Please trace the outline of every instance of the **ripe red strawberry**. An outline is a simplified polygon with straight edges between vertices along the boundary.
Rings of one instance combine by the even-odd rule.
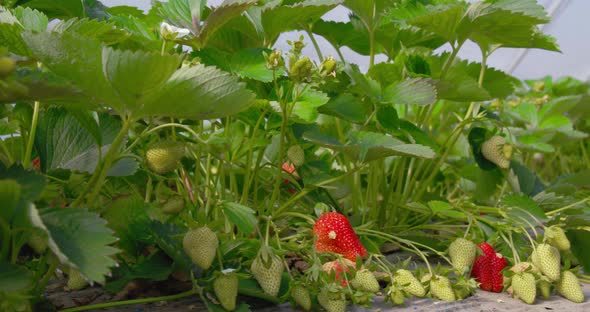
[[[480,288],[487,291],[492,291],[493,286],[490,267],[490,260],[484,255],[480,255],[482,256],[477,257],[472,268],[471,276],[475,278],[478,283],[480,283]]]
[[[351,261],[355,261],[357,256],[363,257],[367,257],[367,251],[360,241],[349,222],[345,216],[336,212],[330,212],[324,214],[317,220],[313,230],[314,235],[317,236],[315,246],[317,252],[331,252],[340,254]]]
[[[482,250],[484,254],[479,256],[475,261],[472,269],[471,276],[475,278],[480,284],[481,289],[494,292],[501,292],[503,288],[503,275],[501,272],[508,264],[506,259],[501,254],[497,253],[492,246],[485,242],[478,244],[478,246]]]

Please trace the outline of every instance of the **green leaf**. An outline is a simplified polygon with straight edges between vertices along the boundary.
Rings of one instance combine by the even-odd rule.
[[[110,106],[121,112],[123,104],[109,83],[105,78],[102,71],[102,47],[99,41],[88,38],[84,38],[73,34],[67,33],[60,34],[55,32],[34,34],[27,32],[22,34],[25,41],[39,60],[55,74],[67,80],[74,85],[79,87],[88,97],[87,101],[89,104]]]
[[[121,291],[129,282],[138,279],[153,281],[161,281],[166,280],[173,270],[173,267],[170,260],[167,255],[160,251],[146,257],[142,257],[135,263],[129,263],[125,262],[121,265],[113,269],[114,280],[107,283],[105,287],[108,291],[115,293]]]
[[[246,206],[237,203],[231,202],[224,202],[222,205],[224,214],[226,215],[230,222],[237,226],[240,231],[245,234],[253,233],[258,224],[256,217],[256,212],[252,209]]]
[[[202,1],[184,0],[172,0],[165,2],[159,2],[159,11],[160,15],[173,25],[188,29],[193,31],[193,24],[192,17],[193,8],[197,9],[194,13],[200,13],[199,6],[193,6],[193,2],[200,2]],[[198,22],[200,22],[200,16],[195,16]]]
[[[437,98],[437,91],[430,81],[422,78],[415,78],[402,81],[403,82],[395,84],[383,90],[383,98],[386,103],[414,105],[419,105],[421,106],[433,104]]]
[[[468,38],[474,41],[483,48],[487,49],[492,45],[501,45],[502,47],[523,48],[538,48],[556,51],[560,51],[553,39],[548,36],[541,34],[536,25],[549,22],[550,19],[545,12],[543,7],[534,0],[503,0],[499,1],[489,1],[472,3],[468,9],[457,31],[462,39]]]
[[[38,210],[31,206],[31,220],[34,225],[45,230],[49,237],[49,248],[54,252],[61,262],[78,269],[84,276],[93,281],[104,284],[106,276],[109,272],[109,268],[117,263],[110,257],[119,251],[109,245],[116,242],[117,238],[112,235],[113,231],[106,227],[106,221],[100,218],[98,214],[89,212],[85,209],[71,207],[67,209],[53,208]]]
[[[83,1],[77,0],[65,0],[55,1],[35,0],[24,3],[25,6],[36,9],[43,12],[52,18],[59,18],[80,17],[84,16],[84,10]]]
[[[14,11],[15,16],[26,31],[27,30],[37,32],[42,32],[46,30],[48,23],[48,19],[46,15],[39,11],[28,8],[21,7],[17,7]]]
[[[357,123],[361,123],[365,121],[370,113],[370,108],[356,97],[349,93],[342,93],[332,98],[324,105],[318,108],[318,111],[323,114],[331,115],[340,118]]]
[[[430,6],[426,7],[426,14],[414,18],[407,21],[410,24],[439,35],[450,42],[454,41],[457,37],[457,29],[462,19],[465,12],[465,8],[463,4],[455,4],[453,5],[446,5]]]
[[[27,45],[21,36],[22,28],[20,25],[16,24],[0,23],[0,39],[1,45],[7,48],[11,52],[18,55],[25,56],[29,56],[31,52]]]
[[[23,293],[30,288],[34,287],[33,273],[21,266],[10,263],[0,259],[0,293]]]
[[[205,46],[210,36],[211,36],[219,29],[234,18],[238,17],[248,8],[256,4],[257,0],[244,0],[246,1],[224,2],[219,6],[215,8],[207,17],[199,31],[198,38],[201,47]]]
[[[132,51],[126,50],[116,50],[111,48],[105,47],[102,53],[102,60],[103,72],[106,78],[126,105],[119,113],[128,112],[132,114],[140,110],[143,103],[149,101],[148,97],[157,92],[172,75],[180,65],[181,61],[180,55],[161,55],[155,52]]]
[[[0,217],[9,225],[14,214],[18,204],[21,199],[21,188],[19,184],[14,180],[0,180],[0,201],[3,207],[0,210]]]
[[[390,133],[395,133],[399,132],[400,127],[400,123],[397,111],[394,107],[390,106],[381,106],[377,108],[376,118],[380,125]]]
[[[512,208],[519,208],[529,212],[534,215],[537,219],[542,220],[548,219],[544,212],[542,208],[531,198],[523,194],[510,194],[503,197],[501,201],[501,204],[507,207]]]
[[[74,18],[68,20],[62,21],[56,24],[52,29],[53,32],[62,33],[74,33],[82,37],[97,39],[106,44],[111,45],[123,41],[131,35],[127,31],[117,28],[114,23],[85,18],[83,19]]]
[[[0,180],[13,180],[17,182],[20,186],[20,198],[25,200],[32,201],[37,200],[40,196],[46,184],[46,179],[42,176],[37,174],[33,171],[23,169],[21,166],[14,166],[7,168],[0,162]]]
[[[349,22],[347,23],[331,21],[318,20],[313,25],[312,32],[325,38],[329,42],[336,47],[341,47],[346,46],[358,53],[364,55],[369,55],[370,51],[370,47],[369,42],[366,38],[366,33],[358,30]],[[384,63],[374,65],[376,66]]]
[[[301,121],[309,123],[315,122],[319,114],[317,108],[325,104],[329,101],[329,97],[324,93],[316,89],[312,88],[307,88],[304,93],[300,95],[293,107],[293,115]]]
[[[266,49],[261,49],[243,49],[233,54],[231,58],[230,65],[232,71],[242,78],[247,78],[265,82],[269,82],[273,81],[273,70],[267,68],[266,64],[266,60],[263,54],[263,52],[270,54],[270,50]],[[276,76],[279,77],[284,75],[284,70],[281,69],[276,72]]]
[[[541,192],[545,187],[536,174],[531,171],[526,167],[512,160],[511,165],[511,171],[513,171],[516,176],[518,180],[519,191],[529,196],[533,196]]]
[[[274,42],[280,34],[291,30],[302,29],[302,25],[311,25],[323,15],[335,7],[343,1],[339,0],[305,0],[292,5],[277,5],[278,2],[269,2],[262,10],[259,22],[263,29],[265,37],[268,42]]]
[[[174,267],[183,270],[187,270],[193,265],[190,259],[183,250],[181,239],[186,232],[186,229],[181,229],[178,225],[171,223],[166,223],[166,224],[153,220],[146,225],[143,223],[134,223],[133,227],[141,226],[141,229],[136,230],[137,232],[144,231],[146,235],[140,239],[143,243],[152,245],[154,243],[170,257],[174,260]],[[180,239],[175,238],[180,236]]]
[[[586,274],[590,273],[590,231],[574,229],[569,229],[566,234],[571,243],[571,250],[583,267]]]
[[[42,158],[42,168],[46,171],[57,169],[66,169],[75,171],[93,173],[99,161],[99,152],[98,143],[102,142],[100,147],[102,155],[107,152],[115,138],[121,126],[120,122],[113,117],[101,114],[97,125],[97,120],[80,119],[74,115],[62,109],[53,108],[40,115],[35,141],[36,149]],[[127,159],[118,161],[107,174],[117,176],[124,176],[133,174],[137,168],[137,162]],[[91,126],[83,124],[84,120],[94,123],[100,133],[93,133]],[[100,135],[100,141],[97,140],[97,135]]]
[[[361,161],[366,162],[394,155],[415,157],[422,158],[434,158],[435,154],[431,148],[418,144],[409,144],[384,134],[371,132],[361,131],[356,132],[351,135],[351,142],[347,144],[342,144],[337,140],[316,131],[308,131],[303,134],[304,139],[313,143],[333,150],[342,152],[354,159]]]
[[[208,67],[200,64],[193,67],[185,67],[176,71],[164,85],[147,99],[142,110],[136,113],[137,117],[156,116],[162,116],[197,119],[203,119],[218,118],[237,113],[245,109],[253,103],[254,95],[244,87],[244,83],[239,83],[236,77],[212,67]]]
[[[377,25],[381,18],[382,13],[386,8],[391,7],[394,1],[388,0],[366,0],[362,1],[354,0],[344,0],[343,5],[350,9],[351,11],[363,21],[365,25],[372,26]]]

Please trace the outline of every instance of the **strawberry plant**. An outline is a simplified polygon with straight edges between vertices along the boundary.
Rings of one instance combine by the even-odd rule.
[[[227,0],[217,7],[200,0],[153,1],[147,13],[130,6],[105,7],[100,1],[0,1],[0,277],[0,311],[33,311],[54,303],[44,298],[49,282],[70,293],[89,286],[117,296],[115,301],[53,307],[71,312],[194,297],[210,311],[245,311],[262,300],[276,305],[289,301],[306,310],[344,311],[352,305],[370,306],[375,296],[383,295],[393,305],[415,296],[447,301],[463,300],[477,291],[508,292],[530,305],[556,293],[577,304],[586,300],[579,282],[590,282],[590,220],[590,138],[590,84],[570,78],[521,81],[486,64],[502,48],[560,50],[555,38],[541,32],[539,26],[551,20],[536,0],[470,1],[414,0]],[[340,5],[351,11],[349,22],[325,21],[321,16]],[[470,41],[482,52],[478,63],[459,59],[459,51]],[[366,70],[342,56],[344,48],[368,57]],[[137,293],[152,285],[177,285],[174,291],[163,290],[152,296]],[[316,42],[320,36],[330,44],[337,55],[327,55]],[[281,34],[297,30],[305,35],[284,43]],[[394,253],[399,250],[413,255],[404,262]],[[316,50],[317,60],[307,54],[306,41]]]

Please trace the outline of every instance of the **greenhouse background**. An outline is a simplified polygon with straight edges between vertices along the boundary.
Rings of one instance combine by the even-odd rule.
[[[587,18],[587,14],[590,10],[590,0],[542,0],[538,2],[543,5],[552,18],[551,22],[545,25],[542,31],[557,38],[562,53],[531,49],[503,49],[493,54],[489,61],[490,66],[506,71],[521,79],[536,79],[547,75],[555,77],[570,76],[583,80],[590,80],[590,63],[580,63],[590,55],[590,41],[588,37],[590,30],[590,19]],[[102,0],[106,6],[125,5],[131,5],[139,7],[145,10],[149,10],[151,0]],[[466,44],[461,50],[459,57],[479,62],[480,52],[474,44]],[[344,46],[343,51],[344,56],[354,63],[358,63],[365,71],[368,64],[368,57],[361,56]],[[348,10],[340,6],[322,17],[327,20],[342,21],[348,21]],[[304,32],[292,32],[279,39],[277,43],[277,47],[284,50],[290,50],[285,40],[293,40],[299,37]],[[322,50],[327,54],[336,54],[330,44],[322,38],[317,38]],[[316,56],[315,50],[309,44],[304,51],[304,55]],[[223,0],[209,0],[208,4],[215,6],[221,4]],[[385,58],[377,58],[378,62]]]

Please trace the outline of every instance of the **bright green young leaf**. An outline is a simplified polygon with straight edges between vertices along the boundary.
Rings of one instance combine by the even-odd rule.
[[[110,257],[119,251],[109,245],[117,241],[117,237],[112,236],[113,231],[106,227],[106,221],[100,218],[98,214],[89,212],[85,209],[71,207],[67,209],[51,208],[40,210],[31,205],[31,220],[35,226],[44,229],[49,235],[49,248],[54,252],[61,262],[77,269],[90,280],[103,284],[110,268],[117,263]]]
[[[361,1],[355,0],[344,0],[343,5],[348,8],[363,21],[365,25],[369,25],[371,27],[378,25],[381,19],[385,9],[391,6],[394,1],[390,0],[365,0]]]
[[[246,206],[237,203],[231,202],[225,202],[222,204],[224,213],[232,224],[233,223],[241,232],[246,234],[253,233],[257,225],[256,212],[252,209]]]
[[[396,63],[380,63],[376,64],[369,69],[367,73],[367,76],[378,82],[382,88],[386,88],[388,86],[393,86],[397,82],[401,82],[402,78],[403,67]]]
[[[103,73],[113,88],[122,99],[126,106],[118,113],[128,112],[133,114],[141,110],[142,104],[150,100],[146,98],[157,92],[172,75],[180,65],[181,61],[181,55],[161,55],[156,52],[150,52],[123,50],[116,50],[111,48],[105,47],[102,53],[102,59]]]
[[[245,88],[243,83],[238,82],[237,78],[232,76],[213,67],[208,67],[200,64],[193,67],[185,67],[176,71],[162,87],[145,100],[144,107],[133,115],[138,117],[153,116],[164,116],[197,119],[206,119],[222,117],[240,112],[245,109],[253,103],[253,94]]]
[[[430,80],[420,78],[416,78],[410,79],[392,85],[383,90],[383,101],[386,103],[396,104],[419,105],[421,106],[433,104],[437,98],[437,91]]]

